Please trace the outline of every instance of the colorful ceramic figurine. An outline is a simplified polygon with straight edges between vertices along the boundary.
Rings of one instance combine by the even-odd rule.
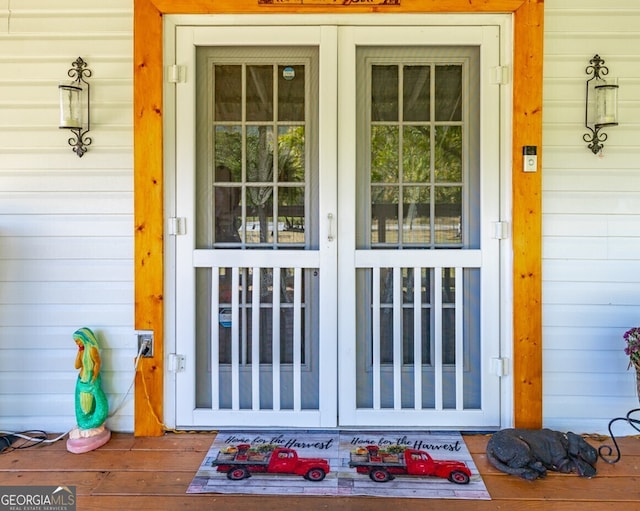
[[[70,452],[81,453],[93,450],[105,444],[110,439],[110,431],[104,427],[104,423],[108,415],[108,402],[105,394],[101,386],[101,363],[98,340],[93,331],[85,327],[74,332],[73,338],[78,347],[75,363],[75,368],[79,370],[75,391],[75,413],[78,427],[70,432],[67,448]]]

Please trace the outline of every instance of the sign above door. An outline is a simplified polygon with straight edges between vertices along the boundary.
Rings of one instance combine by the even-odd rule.
[[[400,6],[401,0],[258,0],[258,5],[272,6],[299,5],[337,6],[356,7],[382,5],[387,5]]]

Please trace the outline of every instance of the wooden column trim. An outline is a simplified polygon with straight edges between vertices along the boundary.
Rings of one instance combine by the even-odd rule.
[[[542,342],[542,168],[542,101],[544,0],[527,0],[515,13],[514,49],[512,194],[513,202],[513,261],[514,295],[513,299],[514,407],[515,426],[525,428],[540,428],[542,424],[543,403]],[[522,169],[522,148],[525,144],[538,146],[538,172],[525,174]]]
[[[163,429],[156,419],[163,420],[163,392],[164,326],[163,288],[164,277],[163,236],[163,131],[162,108],[163,104],[162,25],[162,13],[156,9],[151,0],[135,0],[134,7],[134,225],[135,313],[134,322],[136,330],[154,330],[154,358],[142,358],[135,380],[134,433],[138,436],[158,436],[163,434]]]
[[[142,360],[135,385],[135,435],[140,436],[162,435],[163,413],[164,308],[163,297],[164,268],[163,251],[163,108],[162,16],[166,14],[251,14],[345,12],[446,13],[512,13],[514,17],[513,122],[513,161],[512,174],[513,196],[513,245],[514,287],[513,291],[514,417],[516,426],[533,428],[542,426],[542,379],[541,173],[522,173],[522,145],[538,145],[538,161],[542,161],[542,82],[544,1],[538,0],[401,0],[401,6],[338,7],[294,5],[273,7],[259,5],[257,0],[134,0],[134,120],[135,328],[155,331],[154,358]]]

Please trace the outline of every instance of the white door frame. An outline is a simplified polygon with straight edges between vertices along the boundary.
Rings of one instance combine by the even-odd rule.
[[[165,69],[176,63],[176,27],[181,26],[211,26],[221,28],[253,27],[252,31],[261,26],[281,26],[290,34],[294,27],[300,27],[304,33],[311,27],[327,25],[324,29],[328,33],[341,25],[375,26],[380,25],[410,26],[421,25],[436,27],[493,25],[499,27],[500,64],[507,69],[511,69],[513,44],[512,33],[512,16],[507,14],[401,15],[371,14],[355,15],[304,14],[300,15],[168,15],[164,17],[164,45]],[[508,369],[512,353],[512,254],[511,243],[509,239],[500,242],[500,342],[499,357],[506,361],[507,374],[503,376],[499,391],[501,398],[500,423],[507,426],[513,422],[513,381]],[[165,423],[170,427],[175,427],[178,402],[173,353],[177,353],[176,338],[176,303],[175,294],[176,238],[168,235],[165,239],[165,301],[166,305],[165,324],[165,371],[166,375],[164,393]],[[175,108],[175,88],[165,79],[164,95],[165,149],[165,219],[176,217],[175,180],[175,139],[177,122]],[[334,134],[327,132],[332,117],[336,119],[339,106],[335,98],[326,97],[326,108],[320,108],[321,123],[320,146],[320,169],[334,168],[333,172],[324,172],[327,186],[336,186],[336,158],[338,141]],[[511,153],[511,84],[501,86],[499,142],[501,147],[499,162],[502,169],[510,169]],[[502,212],[500,220],[508,225],[511,219],[511,177],[509,172],[502,172],[500,179],[500,207]],[[332,73],[337,57],[337,46],[328,50],[320,60],[320,74],[335,91],[337,74]],[[337,210],[337,204],[320,204],[320,219]],[[321,364],[333,363],[331,357],[337,356],[337,347],[333,346],[334,353],[329,349],[325,352]],[[321,221],[321,240],[327,240],[329,224]],[[337,377],[331,390],[337,393]],[[342,238],[346,233],[337,231],[338,238]],[[334,317],[338,314],[333,306]],[[331,316],[330,306],[326,311]]]

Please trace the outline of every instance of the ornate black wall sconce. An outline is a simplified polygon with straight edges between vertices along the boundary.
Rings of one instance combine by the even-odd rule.
[[[586,74],[592,76],[586,82],[585,119],[585,127],[591,132],[583,134],[583,140],[588,143],[588,147],[595,155],[603,150],[603,142],[607,140],[607,134],[600,130],[605,127],[618,125],[617,95],[619,86],[616,78],[602,78],[608,75],[609,69],[604,65],[605,61],[597,54],[590,60],[590,64],[586,69]],[[590,94],[593,100],[590,101]]]
[[[75,135],[68,139],[68,143],[72,146],[74,152],[80,157],[84,155],[92,141],[86,134],[90,131],[90,84],[85,80],[93,74],[87,67],[87,63],[79,56],[72,64],[72,68],[68,70],[68,76],[74,80],[69,83],[61,83],[59,87],[60,113],[60,128],[69,130]],[[86,123],[83,121],[86,114]]]

